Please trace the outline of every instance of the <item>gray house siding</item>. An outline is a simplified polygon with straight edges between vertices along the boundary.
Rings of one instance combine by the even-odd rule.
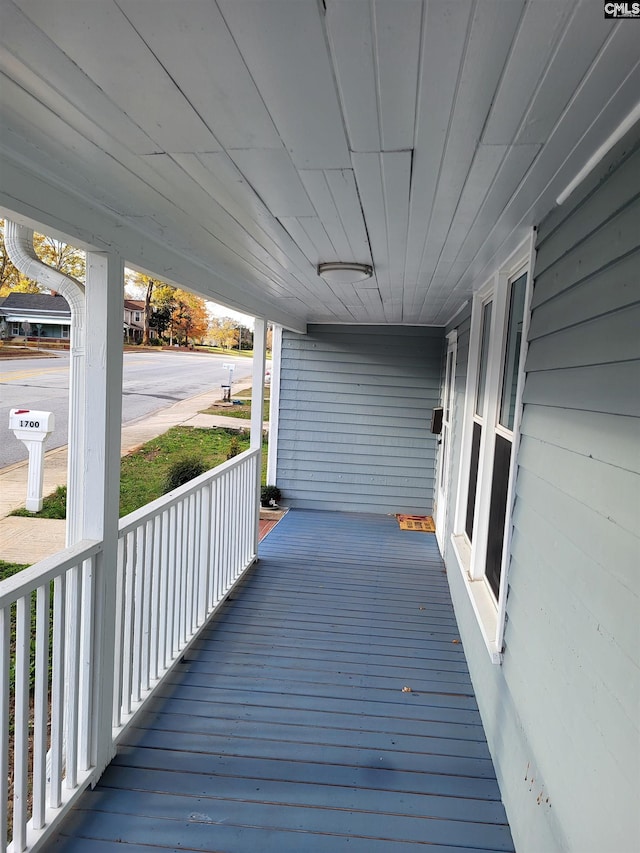
[[[513,524],[503,666],[497,668],[489,661],[462,577],[449,546],[446,558],[458,621],[518,853],[559,850],[628,853],[640,849],[639,788],[640,629],[639,451],[640,381],[640,148],[622,142],[573,197],[541,224],[538,235]]]
[[[284,331],[282,344],[277,473],[277,482],[287,502],[295,507],[385,513],[402,512],[426,515],[432,511],[436,441],[429,431],[432,408],[439,403],[444,340],[443,330],[423,327],[332,326],[312,325],[305,336]]]

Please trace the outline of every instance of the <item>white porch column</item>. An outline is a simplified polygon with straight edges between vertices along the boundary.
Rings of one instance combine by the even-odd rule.
[[[266,320],[256,317],[254,327],[253,352],[254,350],[253,365],[251,419],[251,430],[250,445],[251,449],[261,449],[262,445],[263,431],[264,389],[266,358]],[[257,467],[255,503],[254,556],[258,553],[260,505],[261,473],[262,468],[260,455]]]
[[[84,504],[83,483],[86,477],[84,463],[86,424],[86,397],[85,392],[87,383],[86,360],[86,284],[85,286],[82,311],[72,310],[70,333],[69,398],[68,444],[67,449],[68,458],[67,465],[66,547],[70,547],[83,539],[83,524]]]
[[[89,253],[87,257],[86,291],[87,311],[84,454],[82,538],[103,540],[104,549],[94,583],[96,620],[92,656],[93,731],[88,741],[92,744],[89,761],[101,771],[113,756],[112,737],[112,701],[114,670],[116,579],[118,540],[122,394],[124,266],[121,258],[115,254]]]
[[[261,447],[262,443],[264,399],[264,385],[266,361],[266,320],[256,318],[254,328],[253,351],[254,349],[253,366],[252,393],[251,422],[251,438],[250,445],[252,449]]]
[[[269,438],[267,456],[267,484],[277,485],[277,454],[279,419],[279,406],[281,365],[282,335],[283,331],[282,326],[274,325],[272,343],[272,359],[270,393],[269,420]]]

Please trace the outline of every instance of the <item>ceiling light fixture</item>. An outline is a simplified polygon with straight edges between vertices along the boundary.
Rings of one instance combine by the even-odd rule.
[[[317,274],[331,284],[343,284],[356,283],[367,279],[371,277],[373,273],[373,267],[367,264],[347,262],[330,262],[319,264],[317,268]]]

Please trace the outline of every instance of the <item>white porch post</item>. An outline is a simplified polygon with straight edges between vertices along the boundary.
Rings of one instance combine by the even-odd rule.
[[[254,324],[252,397],[251,416],[251,430],[250,445],[251,449],[261,449],[262,445],[263,433],[264,388],[266,358],[266,320],[257,317]],[[254,543],[254,554],[257,554],[259,537],[259,515],[261,480],[261,472],[262,468],[260,455],[257,467],[256,484],[256,494],[255,499],[256,503]]]
[[[282,339],[283,327],[275,324],[273,328],[272,351],[272,360],[270,394],[269,421],[269,436],[267,456],[267,484],[277,485],[277,452],[279,421],[279,409]]]
[[[67,501],[66,546],[70,547],[83,539],[83,518],[85,505],[83,483],[86,477],[84,464],[86,427],[86,391],[87,383],[86,346],[86,333],[87,304],[85,284],[85,291],[80,298],[84,303],[82,311],[72,310],[72,316],[70,332],[69,409],[67,481]],[[88,276],[88,257],[87,259],[87,278]]]
[[[252,393],[251,424],[251,438],[250,445],[252,449],[261,447],[262,443],[264,396],[264,386],[266,359],[266,320],[255,318],[253,348],[254,351],[253,364]]]
[[[103,540],[104,548],[94,582],[96,620],[93,641],[92,660],[93,730],[87,742],[93,745],[87,759],[101,771],[113,757],[112,734],[112,699],[114,671],[116,570],[118,547],[123,345],[122,334],[124,283],[124,265],[117,254],[89,253],[87,257],[86,291],[87,309],[84,458],[82,538]]]

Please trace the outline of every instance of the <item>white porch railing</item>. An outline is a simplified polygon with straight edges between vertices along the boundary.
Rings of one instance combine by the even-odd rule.
[[[113,714],[114,736],[123,728],[155,685],[170,668],[240,575],[254,560],[256,555],[258,515],[257,486],[260,451],[249,450],[124,518],[120,521],[117,591],[114,702]]]
[[[260,449],[247,451],[121,520],[116,573],[104,565],[102,542],[84,541],[36,564],[0,584],[0,851],[36,851],[53,831],[57,822],[87,785],[97,780],[103,768],[97,766],[97,755],[112,754],[120,733],[256,556],[259,510],[257,497]],[[98,691],[105,684],[100,671],[101,623],[114,619],[115,629],[112,738],[105,751],[94,717]],[[100,589],[115,573],[115,613],[104,613]]]

